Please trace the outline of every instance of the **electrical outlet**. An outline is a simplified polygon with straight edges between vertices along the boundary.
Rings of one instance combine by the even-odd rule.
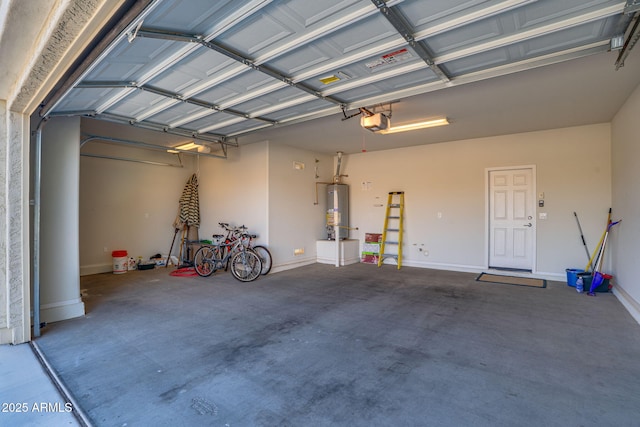
[[[107,246],[103,247],[103,252],[106,253],[108,252],[108,248],[106,247]]]

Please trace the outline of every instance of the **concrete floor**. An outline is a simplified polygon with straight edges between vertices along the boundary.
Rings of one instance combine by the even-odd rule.
[[[31,426],[63,426],[72,427],[81,425],[74,415],[76,409],[56,387],[39,360],[37,353],[29,344],[14,345],[0,345],[0,425],[16,427]]]
[[[82,291],[88,314],[82,318],[47,325],[37,343],[82,408],[96,426],[515,426],[638,426],[640,421],[640,327],[611,293],[589,297],[560,282],[549,282],[545,289],[475,282],[476,274],[440,271],[359,264],[344,267],[316,264],[262,277],[251,283],[241,283],[222,271],[208,278],[169,276],[167,269],[82,277]]]

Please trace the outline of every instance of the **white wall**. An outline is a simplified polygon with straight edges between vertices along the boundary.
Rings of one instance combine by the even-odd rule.
[[[42,136],[42,159],[40,241],[40,319],[44,322],[53,322],[84,315],[84,304],[80,298],[79,265],[79,162],[80,118],[76,117],[51,119],[43,129]]]
[[[228,159],[183,155],[184,168],[151,165],[132,162],[81,157],[80,226],[81,270],[83,274],[112,271],[112,250],[126,249],[130,256],[147,258],[157,253],[168,254],[175,231],[173,226],[178,210],[178,202],[186,183],[193,173],[198,174],[201,223],[198,233],[199,239],[209,239],[212,234],[223,233],[217,222],[227,222],[237,225],[244,224],[260,236],[260,241],[268,245],[267,210],[267,143],[260,143],[229,149]],[[90,143],[82,149],[83,153],[104,154],[132,159],[177,163],[177,157],[162,152],[98,143]],[[172,254],[178,256],[181,233],[177,234]]]
[[[273,272],[316,261],[316,240],[324,238],[324,198],[320,197],[320,205],[314,205],[315,181],[330,181],[332,177],[332,157],[264,141],[229,149],[227,159],[185,157],[185,169],[156,166],[129,162],[82,157],[80,193],[80,259],[82,275],[112,271],[112,250],[125,249],[134,257],[140,255],[146,258],[156,253],[167,254],[174,231],[172,226],[178,207],[178,200],[185,184],[191,174],[197,172],[199,179],[199,193],[201,220],[199,239],[209,239],[211,235],[224,233],[217,223],[227,222],[233,225],[245,225],[258,236],[257,243],[269,246],[273,256]],[[167,154],[97,143],[83,148],[84,152],[158,161],[167,161]],[[293,169],[293,161],[305,162],[305,169],[301,171]],[[305,248],[305,255],[293,256],[294,248]],[[172,254],[178,255],[179,234]],[[320,178],[315,178],[316,158]],[[325,187],[319,186],[321,194]]]
[[[331,182],[333,175],[333,157],[275,143],[269,143],[269,224],[270,248],[274,261],[274,271],[316,262],[316,240],[326,239],[325,218],[326,206],[325,185],[318,185],[318,199],[316,204],[316,182]],[[304,169],[296,169],[293,162],[304,163]],[[294,249],[304,249],[304,254],[294,255]]]
[[[624,220],[613,228],[611,234],[611,248],[610,253],[612,257],[615,284],[614,291],[636,320],[640,323],[640,283],[636,266],[640,252],[640,193],[637,186],[640,181],[640,168],[638,164],[640,156],[640,85],[635,90],[624,105],[616,115],[612,122],[612,168],[613,218]]]
[[[537,220],[537,273],[560,280],[565,278],[565,268],[583,268],[588,262],[573,213],[578,212],[585,237],[593,250],[601,235],[611,201],[610,188],[610,125],[604,124],[587,126],[461,141],[350,155],[343,158],[343,171],[350,176],[344,180],[351,185],[351,223],[360,229],[351,235],[363,241],[365,232],[381,232],[388,191],[405,191],[405,230],[404,265],[460,270],[480,270],[486,267],[485,173],[487,168],[511,166],[535,165],[537,174],[537,192],[545,192],[545,207],[536,211],[548,213],[548,220]],[[437,218],[437,212],[442,212],[442,219]]]
[[[249,227],[249,231],[258,235],[258,242],[268,245],[270,237],[268,233],[267,218],[268,188],[267,153],[267,141],[228,149],[228,159],[201,158],[199,164],[199,195],[201,216],[200,239],[210,239],[212,234],[224,234],[224,230],[219,227],[218,222],[224,222],[234,225],[245,225]]]
[[[324,238],[324,198],[320,197],[320,203],[314,206],[316,181],[331,181],[333,157],[270,142],[264,141],[229,149],[227,160],[206,158],[201,158],[199,164],[200,203],[202,220],[200,231],[200,239],[208,239],[213,234],[220,234],[224,231],[218,226],[218,222],[227,222],[233,225],[247,225],[251,232],[258,235],[257,243],[268,246],[273,256],[273,272],[315,262],[316,258],[316,240]],[[306,167],[302,170],[294,169],[294,162],[302,162]],[[304,255],[294,256],[295,248],[304,248]],[[315,179],[317,165],[319,178]],[[319,192],[325,188],[319,185]]]
[[[184,168],[160,166],[123,161],[83,157],[80,161],[80,263],[82,275],[112,271],[112,250],[125,250],[133,257],[141,256],[146,259],[157,253],[167,254],[174,235],[173,225],[178,209],[178,202],[186,182],[193,173],[193,156],[183,156]],[[89,142],[83,147],[82,152],[98,154],[109,154],[125,158],[163,162],[177,162],[174,156],[158,151],[135,149],[116,145]],[[173,253],[178,255],[180,233],[178,234]]]
[[[341,173],[349,175],[344,181],[350,185],[350,207],[351,225],[360,229],[351,233],[351,237],[363,241],[365,232],[381,232],[388,191],[403,190],[406,194],[404,265],[472,271],[486,269],[485,212],[485,174],[488,167],[535,165],[537,174],[537,192],[544,192],[546,206],[537,210],[548,214],[548,220],[537,220],[537,273],[563,281],[565,268],[583,268],[587,261],[573,212],[578,213],[587,242],[592,252],[602,233],[611,201],[610,124],[595,125],[347,155],[343,157]],[[229,159],[201,158],[184,169],[179,169],[105,160],[82,158],[81,180],[81,264],[85,272],[97,265],[111,267],[111,249],[127,249],[133,256],[167,252],[173,235],[172,225],[177,209],[177,202],[188,177],[195,171],[199,171],[201,218],[200,239],[221,232],[217,222],[248,225],[273,252],[275,268],[288,268],[316,261],[315,241],[326,238],[324,226],[324,185],[319,186],[319,204],[315,205],[315,181],[332,181],[334,158],[267,141],[229,149]],[[293,162],[305,163],[304,170],[295,170]],[[304,248],[304,255],[294,256],[295,248]],[[319,179],[315,178],[316,158],[319,172]],[[430,252],[426,258],[417,248]]]

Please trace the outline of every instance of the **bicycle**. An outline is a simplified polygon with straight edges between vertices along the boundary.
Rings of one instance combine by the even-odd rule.
[[[244,225],[232,227],[227,223],[221,223],[218,225],[227,232],[225,239],[225,242],[229,243],[239,239],[243,240],[243,244],[248,248],[253,250],[260,258],[262,262],[262,267],[261,274],[265,275],[270,272],[272,265],[272,257],[270,251],[264,245],[254,245],[253,240],[257,238],[257,235],[246,233],[247,227]],[[241,239],[241,236],[246,236],[246,239]]]
[[[243,241],[247,237],[242,237],[232,242],[227,242],[223,241],[224,235],[213,235],[214,243],[203,246],[196,251],[194,258],[194,267],[197,274],[203,277],[208,277],[219,269],[226,268],[230,265],[232,275],[238,280],[244,282],[252,281],[256,279],[260,276],[262,269],[262,263],[260,257],[251,249],[244,246]]]

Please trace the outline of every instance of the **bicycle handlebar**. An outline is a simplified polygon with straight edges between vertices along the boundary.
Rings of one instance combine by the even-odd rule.
[[[228,223],[219,222],[219,226],[229,232],[245,232],[249,228],[248,227],[244,225],[236,226],[233,227]]]

